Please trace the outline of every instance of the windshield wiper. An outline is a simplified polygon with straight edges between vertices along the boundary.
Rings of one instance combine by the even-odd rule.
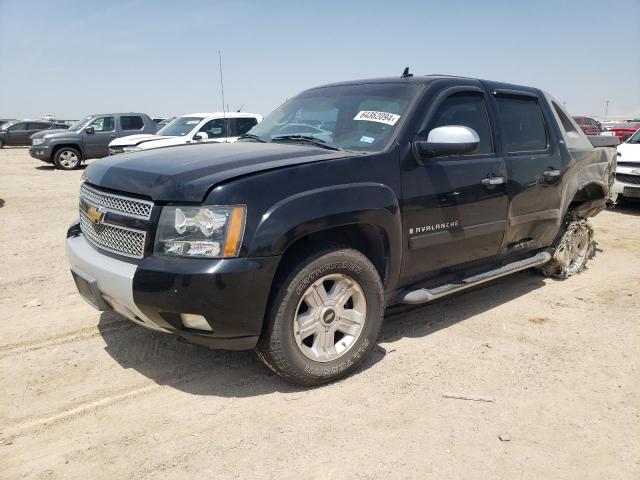
[[[337,150],[342,151],[343,149],[337,145],[328,143],[326,141],[316,137],[304,135],[293,135],[284,135],[276,136],[271,139],[272,142],[281,141],[294,141],[307,142],[319,147],[332,150]]]
[[[247,133],[240,136],[239,139],[246,139],[244,138],[256,140],[263,143],[267,143],[267,140],[259,136],[254,134]]]

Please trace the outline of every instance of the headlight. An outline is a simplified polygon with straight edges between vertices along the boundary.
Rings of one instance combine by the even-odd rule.
[[[38,138],[32,139],[32,145],[39,145],[45,142],[45,137],[40,137],[42,138]]]
[[[143,149],[141,147],[133,146],[131,147],[125,147],[123,148],[123,152],[127,153],[132,152],[139,151]]]
[[[158,254],[191,257],[202,257],[215,258],[234,257],[238,255],[244,231],[246,212],[246,206],[198,206],[194,207],[164,207],[161,213],[157,230],[154,251]]]

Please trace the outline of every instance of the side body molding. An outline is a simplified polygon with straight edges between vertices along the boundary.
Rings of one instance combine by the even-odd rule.
[[[337,227],[352,225],[369,225],[377,228],[386,236],[389,252],[387,287],[395,286],[400,270],[402,251],[402,225],[399,205],[395,193],[388,186],[379,183],[366,182],[337,185],[315,189],[292,195],[276,203],[262,215],[249,248],[250,256],[261,256],[280,255],[295,241],[310,234]]]

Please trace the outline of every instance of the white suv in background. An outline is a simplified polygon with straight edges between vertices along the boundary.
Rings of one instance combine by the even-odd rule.
[[[613,187],[613,193],[617,195],[618,202],[622,201],[626,198],[640,199],[640,128],[624,142],[617,147],[617,153],[616,180]]]
[[[235,142],[239,136],[247,132],[262,120],[262,116],[257,114],[234,112],[217,112],[213,113],[196,113],[180,116],[160,129],[154,134],[133,135],[115,139],[109,145],[109,155],[121,153],[170,146],[180,145],[198,142],[209,142],[226,143]]]

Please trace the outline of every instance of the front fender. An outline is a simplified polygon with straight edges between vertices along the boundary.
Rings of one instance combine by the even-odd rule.
[[[353,183],[320,188],[299,193],[281,200],[264,213],[259,221],[253,238],[249,247],[249,256],[262,256],[281,255],[295,241],[305,236],[335,227],[358,224],[372,225],[382,230],[386,235],[390,252],[389,265],[389,280],[397,278],[401,259],[402,245],[401,215],[395,192],[385,185],[377,183]]]
[[[50,139],[46,144],[52,151],[59,146],[72,146],[77,149],[84,157],[84,152],[81,140],[75,139],[65,139],[61,138],[59,139]]]

